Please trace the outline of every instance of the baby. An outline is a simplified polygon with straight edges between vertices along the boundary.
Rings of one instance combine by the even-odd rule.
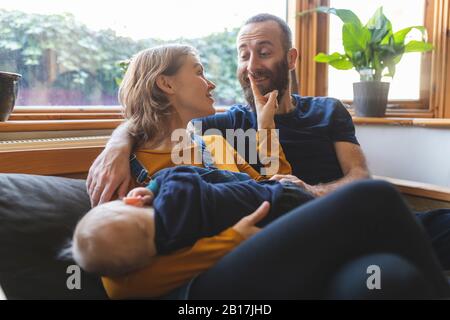
[[[106,276],[116,276],[128,273],[151,263],[154,255],[167,254],[182,248],[191,246],[201,238],[213,236],[236,224],[239,220],[255,211],[265,201],[269,201],[271,205],[270,213],[257,225],[261,227],[269,223],[281,215],[312,199],[314,197],[296,184],[273,181],[257,182],[251,179],[245,180],[240,176],[233,181],[233,176],[228,171],[218,170],[213,171],[191,166],[180,166],[161,170],[146,187],[132,189],[123,201],[118,200],[103,204],[90,210],[78,224],[74,234],[72,252],[75,261],[86,271]]]

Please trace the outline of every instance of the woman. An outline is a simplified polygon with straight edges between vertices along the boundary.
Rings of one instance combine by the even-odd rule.
[[[444,279],[424,237],[395,192],[388,185],[372,182],[366,182],[345,188],[335,194],[295,210],[267,227],[238,247],[245,239],[245,233],[250,230],[249,236],[256,232],[251,223],[242,227],[242,222],[214,237],[201,239],[192,247],[161,257],[146,268],[123,277],[102,279],[108,295],[113,298],[164,297],[169,290],[176,289],[169,298],[285,298],[326,297],[341,288],[336,270],[343,267],[342,275],[348,268],[344,266],[367,254],[385,253],[380,261],[392,261],[392,255],[406,258],[397,263],[409,267],[411,277],[417,277],[416,283],[423,284],[424,293],[431,297],[442,297],[447,294]],[[204,77],[202,67],[193,49],[188,46],[161,46],[142,52],[133,59],[120,89],[120,100],[125,109],[125,115],[130,121],[129,129],[138,142],[136,156],[151,174],[174,165],[172,150],[178,145],[169,136],[175,130],[181,130],[185,138],[190,136],[185,129],[190,120],[213,113],[211,93],[215,86]],[[205,136],[204,140],[207,146],[222,145],[211,152],[214,163],[221,169],[245,172],[256,180],[265,179],[247,164],[241,162],[236,152],[220,136]],[[273,116],[276,106],[275,92],[268,97],[260,97],[254,84],[250,78],[257,102],[258,122],[261,130],[274,128]],[[281,150],[277,153],[280,163],[278,173],[289,174],[290,168]],[[393,235],[403,229],[408,233],[404,240]],[[183,152],[194,153],[193,145],[183,145]],[[381,223],[387,223],[384,231],[397,230],[386,235],[380,231]],[[380,201],[380,194],[392,198],[392,202]],[[268,144],[266,139],[260,139],[259,146]],[[327,237],[317,237],[319,232],[326,232]],[[371,218],[375,220],[374,228],[370,227]],[[332,283],[336,283],[336,289],[330,289]],[[227,162],[231,154],[234,161]],[[357,203],[364,203],[364,208]]]
[[[119,100],[124,107],[125,117],[129,120],[128,130],[137,142],[136,151],[137,158],[146,166],[148,171],[152,174],[164,168],[173,166],[177,164],[185,164],[203,166],[202,158],[196,157],[195,152],[199,150],[199,143],[193,144],[190,134],[186,128],[192,119],[214,114],[212,91],[216,87],[213,83],[205,78],[203,68],[195,50],[191,46],[173,45],[167,45],[142,51],[134,57],[129,67],[119,90]],[[274,159],[279,162],[278,170],[273,171],[263,176],[246,163],[221,135],[210,135],[202,137],[206,145],[210,148],[213,162],[220,169],[243,172],[248,174],[256,180],[266,179],[275,174],[289,174],[292,170],[280,147],[275,132],[274,115],[277,104],[277,92],[272,92],[266,97],[259,96],[259,102],[257,112],[259,123],[257,136],[259,151],[258,155],[270,160]],[[189,162],[174,162],[181,159]],[[181,137],[183,145],[179,143]]]

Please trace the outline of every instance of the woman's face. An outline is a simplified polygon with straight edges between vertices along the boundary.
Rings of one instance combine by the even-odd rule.
[[[173,77],[174,90],[173,101],[178,113],[189,120],[196,118],[204,117],[215,113],[215,109],[213,107],[214,100],[212,96],[212,91],[215,87],[215,84],[205,78],[203,67],[197,57],[188,54],[182,66]]]

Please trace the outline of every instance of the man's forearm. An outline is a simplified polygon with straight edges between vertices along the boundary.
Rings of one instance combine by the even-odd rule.
[[[135,143],[133,138],[129,133],[127,127],[129,122],[125,122],[122,124],[114,130],[110,138],[105,147],[106,148],[121,148],[126,149],[131,151]]]
[[[343,186],[352,182],[363,179],[367,179],[371,177],[367,169],[361,168],[354,168],[343,177],[342,178],[329,183],[310,186],[313,193],[317,196],[323,196],[330,193]]]

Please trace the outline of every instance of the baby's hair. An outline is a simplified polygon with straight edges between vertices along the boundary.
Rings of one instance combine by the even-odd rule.
[[[73,247],[73,240],[70,239],[69,238],[60,250],[57,255],[57,259],[60,260],[65,261],[69,261],[74,260]]]
[[[65,261],[75,261],[84,271],[103,276],[118,276],[132,271],[148,263],[157,252],[151,245],[153,236],[146,227],[146,222],[141,220],[145,215],[134,210],[153,210],[149,208],[139,208],[127,205],[119,200],[100,205],[90,210],[79,222],[74,232],[73,239],[68,241],[58,254],[58,259]]]

